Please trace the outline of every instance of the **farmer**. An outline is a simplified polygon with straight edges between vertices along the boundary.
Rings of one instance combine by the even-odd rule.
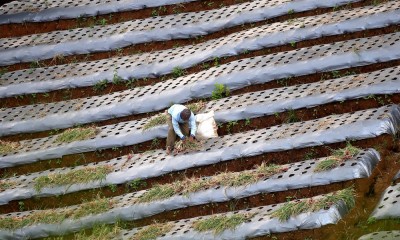
[[[167,120],[168,125],[169,129],[166,144],[166,151],[169,155],[174,148],[176,134],[184,142],[188,136],[191,141],[195,139],[196,127],[196,123],[194,114],[190,110],[184,106],[179,104],[174,104],[168,109]]]

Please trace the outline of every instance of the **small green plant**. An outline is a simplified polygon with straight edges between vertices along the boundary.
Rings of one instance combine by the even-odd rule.
[[[174,67],[172,71],[172,75],[174,79],[175,77],[175,79],[184,75],[185,75],[186,71],[180,67],[178,66],[179,67]]]
[[[97,25],[105,26],[107,24],[107,20],[105,18],[101,18],[101,19],[97,21]]]
[[[311,211],[311,212],[315,212],[322,209],[326,209],[339,202],[344,202],[348,209],[354,208],[355,202],[355,190],[352,188],[347,188],[324,196],[319,199],[312,199],[314,198],[293,202],[288,202],[284,204],[278,209],[271,213],[271,216],[277,218],[283,222],[289,220],[290,217],[299,215],[299,214]]]
[[[290,9],[288,12],[289,16],[290,15],[295,13],[294,9]]]
[[[332,152],[332,155],[321,161],[317,164],[314,170],[314,172],[320,172],[329,170],[334,168],[338,166],[345,161],[350,159],[357,155],[361,150],[358,148],[353,146],[349,143],[348,142],[346,148],[336,150]]]
[[[147,185],[147,183],[141,179],[135,179],[131,181],[127,184],[130,189],[134,191],[135,191],[141,188],[142,187],[148,186]]]
[[[207,231],[211,231],[216,235],[220,234],[226,230],[228,229],[232,230],[249,219],[251,219],[252,215],[248,214],[234,214],[230,216],[225,215],[219,216],[214,216],[205,219],[199,220],[193,223],[193,228],[197,231],[202,232]]]
[[[64,131],[63,133],[59,134],[55,140],[55,143],[69,143],[75,141],[80,141],[89,139],[96,136],[100,131],[100,130],[93,126],[91,127],[83,127],[71,128]]]
[[[367,220],[367,224],[372,224],[376,222],[378,220],[374,217],[369,217]]]
[[[300,121],[300,119],[297,115],[295,111],[296,110],[290,109],[289,109],[287,113],[288,113],[288,115],[286,119],[286,123],[294,123]]]
[[[123,80],[118,74],[117,70],[114,70],[113,76],[112,83],[116,85],[119,84],[121,84]]]
[[[159,15],[159,14],[157,10],[158,9],[153,9],[151,13],[151,16],[155,17]]]
[[[169,232],[173,228],[173,224],[171,223],[157,223],[145,227],[141,229],[133,236],[132,240],[154,240],[161,236],[162,235]]]
[[[213,100],[217,100],[222,98],[227,97],[230,95],[230,91],[228,87],[223,84],[216,83],[215,86],[214,90],[212,92],[211,97]]]
[[[296,42],[295,41],[291,41],[290,44],[294,49],[296,46]]]
[[[19,209],[21,212],[25,210],[25,203],[23,201],[19,201],[18,203]]]
[[[229,134],[230,132],[230,131],[233,127],[237,125],[239,123],[236,121],[229,121],[226,126],[226,129]]]
[[[103,80],[101,80],[96,83],[93,87],[93,89],[95,92],[99,92],[104,90],[107,86],[108,85],[108,81],[105,79]]]
[[[0,140],[0,155],[2,155],[10,153],[15,151],[20,147],[20,143],[18,142],[13,142]]]
[[[220,61],[219,57],[214,57],[214,64],[212,64],[216,67],[220,65]]]
[[[42,67],[42,66],[39,61],[34,61],[30,63],[30,67],[31,69],[38,68]]]
[[[112,184],[108,185],[108,186],[112,193],[115,193],[117,190],[117,185],[113,184]]]
[[[251,124],[251,120],[248,118],[246,118],[245,121],[244,125],[247,126],[249,126]]]
[[[316,154],[312,148],[310,152],[309,150],[305,155],[304,158],[305,160],[309,160],[315,158],[316,156]]]
[[[65,185],[69,185],[81,183],[86,183],[94,181],[100,181],[104,180],[109,173],[113,171],[113,167],[107,165],[106,166],[88,167],[76,170],[71,171],[66,173],[57,173],[49,174],[45,176],[41,176],[34,179],[34,186],[35,190],[39,192],[45,187],[49,187]]]

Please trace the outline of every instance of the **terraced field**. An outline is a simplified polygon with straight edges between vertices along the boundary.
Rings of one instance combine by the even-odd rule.
[[[291,240],[400,239],[400,140],[400,1],[368,0],[142,0],[74,1],[48,0],[30,1],[0,1],[0,229],[0,239],[256,239]],[[186,153],[166,155],[165,140],[168,130],[163,112],[173,103],[184,104],[198,114],[214,111],[219,137],[205,140],[199,148]]]

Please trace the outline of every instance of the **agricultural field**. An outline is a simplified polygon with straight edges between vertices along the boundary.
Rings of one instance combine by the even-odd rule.
[[[0,1],[0,239],[95,240],[121,239],[132,240],[175,239],[363,240],[400,239],[400,0],[222,0],[81,0],[77,1],[43,0]],[[219,136],[193,144],[191,151],[167,154],[165,148],[168,130],[166,110],[174,103],[183,104],[195,113],[214,112]]]

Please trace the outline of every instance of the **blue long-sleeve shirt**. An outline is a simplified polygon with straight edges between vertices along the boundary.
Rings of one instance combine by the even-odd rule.
[[[182,133],[179,126],[179,123],[184,123],[187,121],[182,120],[180,116],[181,111],[185,109],[186,109],[186,107],[182,105],[178,104],[174,104],[168,109],[168,113],[171,115],[172,119],[172,123],[175,133],[182,139],[184,135]],[[195,120],[195,117],[192,111],[189,119],[187,120],[189,121],[190,133],[191,135],[195,136],[196,130],[197,128]]]

